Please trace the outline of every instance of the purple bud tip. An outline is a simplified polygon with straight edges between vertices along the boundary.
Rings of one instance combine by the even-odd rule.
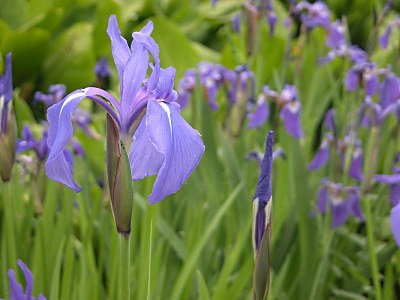
[[[270,199],[272,195],[272,173],[273,151],[273,137],[274,133],[273,131],[269,131],[266,143],[266,148],[263,160],[261,166],[261,172],[253,200],[257,198],[259,199],[260,204],[266,205]]]

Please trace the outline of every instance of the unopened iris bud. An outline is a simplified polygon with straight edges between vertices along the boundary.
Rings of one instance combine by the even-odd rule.
[[[254,197],[253,198],[253,245],[255,260],[255,265],[253,285],[254,300],[265,299],[269,291],[270,271],[270,259],[271,237],[271,218],[272,196],[272,180],[273,144],[273,132],[270,131],[267,138],[266,148],[261,167],[261,172]]]
[[[3,76],[0,76],[0,174],[4,183],[10,180],[13,165],[15,160],[15,157],[17,134],[15,116],[13,112],[12,105],[13,88],[12,87],[12,56],[10,52],[6,57],[5,72]]]
[[[133,193],[131,169],[128,156],[124,144],[120,139],[119,130],[113,119],[107,113],[107,167],[110,195],[113,213],[117,229],[120,234],[129,235],[131,230],[131,220],[133,204]]]

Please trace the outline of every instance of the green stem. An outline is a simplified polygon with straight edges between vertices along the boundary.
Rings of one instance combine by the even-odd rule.
[[[120,299],[123,300],[129,300],[130,298],[130,235],[128,234],[120,234],[120,295]]]
[[[16,256],[15,237],[14,216],[13,207],[13,203],[11,197],[10,187],[10,183],[5,183],[3,186],[4,191],[4,195],[3,202],[4,200],[5,220],[5,231],[7,235],[7,256],[9,260],[7,266],[15,270],[16,268]]]
[[[366,224],[368,243],[370,255],[371,268],[373,280],[373,283],[375,290],[376,295],[375,299],[377,300],[381,300],[381,287],[379,279],[379,270],[378,265],[377,258],[375,254],[375,243],[373,229],[373,222],[371,208],[371,203],[370,205],[371,198],[367,197],[365,202],[366,212]]]

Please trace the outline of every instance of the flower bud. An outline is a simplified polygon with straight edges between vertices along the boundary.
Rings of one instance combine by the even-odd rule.
[[[129,160],[125,147],[122,141],[120,141],[119,131],[117,126],[111,116],[107,114],[107,167],[110,195],[113,213],[117,229],[120,234],[129,235],[131,230],[131,220],[133,204],[133,193],[132,178]]]

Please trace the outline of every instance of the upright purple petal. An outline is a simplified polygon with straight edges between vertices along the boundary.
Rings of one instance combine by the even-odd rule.
[[[112,45],[112,53],[114,60],[118,73],[120,80],[122,81],[124,69],[125,65],[131,56],[131,52],[128,45],[126,39],[122,37],[119,28],[117,20],[115,15],[110,16],[108,25],[107,32],[110,38]]]
[[[176,100],[178,96],[175,90],[173,90],[174,80],[176,71],[174,67],[169,67],[165,69],[160,69],[160,74],[158,86],[155,92],[156,98],[167,102],[171,102]]]
[[[150,20],[147,25],[139,32],[133,32],[132,36],[134,40],[138,42],[143,45],[143,47],[149,51],[153,57],[155,64],[153,71],[148,80],[147,83],[148,92],[152,92],[157,86],[158,81],[160,72],[160,68],[159,49],[158,45],[150,35],[154,27],[153,23]]]
[[[147,51],[142,44],[136,41],[133,41],[131,46],[132,50],[132,54],[128,60],[124,68],[123,75],[121,82],[121,111],[122,126],[124,131],[129,132],[129,119],[133,112],[133,108],[136,106],[135,99],[140,89],[148,68],[149,55]]]
[[[33,277],[31,272],[27,266],[20,260],[18,260],[18,264],[22,271],[24,275],[26,283],[26,294],[25,292],[26,299],[30,299],[33,289]]]
[[[345,45],[346,44],[345,37],[345,32],[344,27],[341,21],[337,20],[329,26],[328,35],[326,42],[327,47],[337,48]]]
[[[363,173],[363,152],[361,147],[357,147],[353,153],[349,169],[349,176],[354,179],[361,182],[364,180]]]
[[[297,139],[299,139],[303,137],[303,133],[301,125],[300,115],[301,111],[301,105],[299,101],[291,101],[285,105],[282,109],[280,115],[283,121],[284,126],[285,128],[289,133],[290,134]]]
[[[12,75],[12,53],[8,53],[5,60],[5,70],[4,74],[0,77],[0,97],[4,95],[4,99],[5,103],[7,103],[11,100],[13,96]]]
[[[239,13],[237,14],[233,17],[233,21],[232,19],[234,29],[237,34],[240,34],[240,20],[241,14]]]
[[[154,204],[160,201],[168,195],[177,192],[192,172],[199,162],[203,153],[205,148],[198,132],[191,127],[180,115],[174,106],[168,103],[149,101],[147,105],[146,122],[146,128],[150,139],[156,150],[164,156],[163,162],[158,172],[156,180],[154,184],[152,193],[149,197],[150,204]]]
[[[386,29],[383,35],[380,36],[378,40],[382,48],[386,49],[389,43],[390,38],[392,30],[392,24],[390,24]]]
[[[328,162],[329,158],[329,141],[326,139],[324,139],[317,153],[311,162],[309,163],[308,168],[311,172],[312,171],[316,170],[322,167]]]
[[[25,297],[22,285],[18,284],[15,278],[15,273],[13,270],[9,270],[8,273],[9,282],[10,288],[10,300],[21,300],[25,298]]]
[[[400,204],[399,204],[392,208],[390,216],[390,223],[393,235],[398,246],[399,248],[400,246]]]
[[[258,182],[257,186],[256,191],[253,197],[253,200],[258,199],[259,203],[263,205],[263,209],[269,201],[272,196],[272,173],[273,151],[273,130],[268,133],[266,144],[266,148],[263,159],[261,167],[261,171]]]
[[[105,56],[100,59],[99,60],[95,66],[95,68],[94,70],[97,77],[103,79],[103,80],[111,76],[111,71],[108,65],[106,56]]]
[[[318,192],[317,207],[321,214],[325,213],[328,207],[328,201],[329,193],[328,188],[325,183],[323,183]]]
[[[335,131],[336,129],[335,121],[334,118],[336,113],[334,108],[332,108],[328,110],[325,116],[324,123],[326,128],[331,131]]]

